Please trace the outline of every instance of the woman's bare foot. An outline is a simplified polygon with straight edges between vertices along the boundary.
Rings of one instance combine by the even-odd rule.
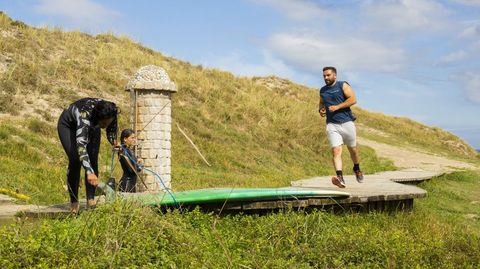
[[[70,212],[75,215],[77,215],[79,212],[79,208],[80,206],[78,202],[72,202],[70,205]]]

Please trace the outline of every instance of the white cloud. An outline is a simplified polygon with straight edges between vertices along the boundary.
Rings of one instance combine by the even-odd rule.
[[[328,12],[313,2],[305,0],[252,0],[254,3],[267,5],[278,10],[284,14],[284,15],[293,20],[303,21],[317,18],[321,18],[327,16]]]
[[[389,72],[401,69],[404,64],[405,53],[403,49],[385,44],[378,43],[371,40],[352,37],[334,38],[333,37],[311,32],[306,32],[302,33],[281,33],[272,35],[267,45],[276,53],[287,62],[303,70],[315,73],[322,73],[322,67],[329,65],[333,65],[344,71],[358,70],[365,71],[384,71]]]
[[[353,1],[347,5],[342,1],[338,4],[331,1],[258,0],[254,3],[266,4],[272,9],[280,10],[284,16],[296,21],[285,23],[285,30],[269,35],[265,47],[297,73],[321,74],[323,66],[330,65],[337,66],[341,72],[358,72],[365,74],[372,72],[389,73],[398,78],[404,77],[414,83],[420,74],[429,74],[433,76],[424,83],[439,83],[436,72],[448,67],[449,64],[468,63],[476,65],[473,59],[480,48],[480,22],[478,18],[466,15],[460,10],[450,9],[451,4],[444,1],[430,0],[363,0]],[[478,79],[472,73],[465,93],[471,101],[477,102],[479,95]],[[479,1],[458,1],[467,4],[473,5]],[[392,92],[406,98],[408,94],[400,92]],[[449,55],[441,55],[441,51],[450,51]],[[458,38],[468,38],[467,42]],[[432,63],[437,63],[433,70]]]
[[[267,47],[287,63],[308,72],[321,73],[321,68],[329,63],[346,70],[391,72],[401,70],[409,63],[418,63],[421,57],[428,57],[416,51],[408,52],[409,48],[405,46],[407,41],[406,37],[420,34],[428,36],[430,31],[443,29],[450,21],[448,17],[450,13],[443,5],[432,0],[392,0],[388,1],[372,0],[355,1],[348,5],[338,4],[345,8],[338,8],[338,5],[321,5],[321,1],[279,0],[258,0],[254,3],[263,3],[280,10],[285,16],[299,20],[314,18],[315,24],[310,21],[302,25],[297,24],[296,27],[301,27],[303,32],[296,30],[273,34],[269,37]]]
[[[449,64],[457,62],[462,60],[466,58],[469,55],[463,50],[458,50],[460,51],[456,51],[444,56],[439,60],[439,64]]]
[[[361,6],[363,20],[368,21],[368,28],[378,30],[392,32],[398,31],[403,32],[416,31],[428,29],[429,30],[443,30],[449,23],[444,19],[450,12],[449,10],[437,2],[432,0],[400,0],[386,1],[374,0],[364,2]]]
[[[229,71],[242,76],[264,76],[275,75],[283,77],[290,77],[294,74],[292,70],[280,60],[273,57],[269,52],[265,51],[262,52],[262,60],[257,64],[250,63],[242,53],[238,51],[235,51],[223,56],[216,55],[208,58],[215,60],[204,61],[203,65],[207,67],[216,68]]]
[[[480,41],[478,41],[474,43],[473,46],[474,49],[479,51],[480,53]]]
[[[470,6],[480,6],[480,0],[454,0],[454,1],[459,3],[462,4]]]
[[[251,63],[243,52],[235,51],[222,56],[216,55],[210,55],[208,60],[203,61],[202,65],[208,68],[216,68],[228,71],[241,76],[268,76],[272,75],[292,80],[298,83],[312,87],[318,87],[318,85],[323,84],[323,77],[302,72],[299,72],[283,62],[282,60],[275,57],[267,50],[263,50],[260,57],[257,57],[257,63]]]
[[[470,72],[466,74],[465,79],[465,92],[468,99],[474,103],[480,104],[480,72]]]
[[[460,33],[459,37],[466,38],[473,38],[480,37],[480,24],[478,21],[467,27]]]
[[[74,28],[78,28],[85,31],[94,32],[105,31],[103,28],[110,26],[115,19],[120,16],[120,13],[106,8],[99,4],[91,0],[41,0],[39,4],[34,8],[38,13],[55,16],[59,17],[64,20]]]
[[[404,99],[411,99],[417,97],[418,97],[418,93],[414,93],[414,92],[403,89],[402,90],[396,89],[388,89],[384,92],[388,95],[395,97],[400,97]]]

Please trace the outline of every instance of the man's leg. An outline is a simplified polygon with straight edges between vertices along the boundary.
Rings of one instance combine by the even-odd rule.
[[[334,167],[336,171],[336,176],[332,177],[332,184],[333,184],[340,188],[345,188],[346,185],[343,178],[342,165],[342,157],[341,159],[342,151],[342,147],[341,145],[332,148],[333,161]]]
[[[363,181],[363,173],[361,172],[359,163],[360,161],[359,152],[357,147],[356,138],[356,129],[355,125],[352,121],[344,123],[341,127],[342,127],[341,133],[345,143],[346,144],[350,154],[350,156],[354,165],[353,171],[356,177],[356,180],[360,183],[364,182]]]
[[[361,183],[363,183],[363,174],[360,169],[360,165],[359,163],[360,161],[358,148],[355,146],[356,147],[351,147],[347,146],[348,150],[349,150],[352,161],[354,165],[353,170],[354,173],[358,182]]]
[[[356,146],[352,147],[347,146],[348,150],[349,150],[350,156],[354,164],[359,164],[359,154],[358,150]]]
[[[339,132],[337,124],[327,123],[327,137],[329,141],[332,151],[332,159],[334,167],[336,171],[336,176],[332,177],[332,183],[340,188],[344,188],[345,184],[343,179],[342,166],[342,150],[343,140],[341,135]]]
[[[342,165],[343,167],[342,160],[342,146],[332,147],[333,164],[336,171],[342,171]]]

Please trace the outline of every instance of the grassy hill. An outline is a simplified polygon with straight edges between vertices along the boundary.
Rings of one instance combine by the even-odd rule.
[[[317,113],[318,93],[314,90],[277,77],[258,77],[252,78],[236,77],[230,73],[193,65],[161,54],[125,38],[106,34],[93,36],[78,32],[64,32],[59,29],[37,29],[12,20],[2,12],[0,16],[0,104],[1,122],[0,133],[4,139],[0,143],[0,186],[17,189],[33,196],[35,202],[60,202],[66,162],[55,131],[56,121],[62,109],[78,98],[89,96],[114,100],[122,109],[120,128],[128,128],[129,96],[124,89],[127,82],[142,65],[153,64],[164,68],[178,87],[178,93],[173,96],[173,121],[181,125],[206,156],[212,166],[205,165],[175,127],[172,136],[173,158],[172,169],[174,189],[179,190],[207,187],[232,186],[287,186],[291,180],[332,173],[330,151],[324,134],[325,122]],[[392,117],[356,108],[360,135],[387,143],[406,144],[463,159],[474,158],[477,152],[453,135],[437,128],[431,128],[407,119]],[[370,173],[394,168],[391,162],[377,158],[372,148],[362,147],[361,152],[363,171]],[[105,144],[101,156],[101,163],[107,166],[111,153]],[[352,164],[345,155],[346,172],[350,172]],[[107,168],[103,166],[104,175],[107,176]],[[51,195],[52,190],[60,195]]]
[[[66,159],[57,137],[55,125],[62,109],[80,97],[93,96],[114,100],[122,109],[120,127],[128,126],[128,96],[123,86],[142,65],[153,64],[164,68],[179,88],[173,99],[173,121],[181,125],[206,156],[212,166],[206,166],[177,130],[173,128],[173,186],[175,190],[225,186],[287,186],[291,180],[332,173],[330,153],[324,133],[325,122],[317,113],[318,92],[278,77],[242,78],[220,70],[208,69],[165,56],[123,37],[116,37],[108,34],[93,36],[78,32],[64,32],[59,29],[37,29],[15,21],[0,12],[0,187],[14,189],[31,196],[34,203],[56,203],[68,201],[65,186]],[[414,211],[390,215],[378,213],[336,215],[325,212],[281,212],[277,214],[221,217],[196,211],[161,214],[150,208],[141,208],[118,203],[83,213],[78,217],[56,220],[20,221],[11,226],[0,226],[0,268],[13,268],[247,268],[476,268],[480,267],[479,171],[464,171],[440,177],[421,185],[429,192],[429,198],[418,201]],[[426,126],[405,118],[398,118],[355,108],[360,136],[381,142],[415,148],[463,160],[478,160],[478,154],[460,139],[440,129]],[[368,173],[395,168],[390,161],[378,158],[372,149],[361,146],[362,168]],[[111,154],[108,145],[104,143],[101,150],[101,179],[107,179]],[[351,170],[351,163],[345,155],[346,173]]]

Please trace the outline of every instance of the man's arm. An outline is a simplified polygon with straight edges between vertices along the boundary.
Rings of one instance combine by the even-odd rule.
[[[319,112],[322,117],[325,117],[326,113],[326,111],[325,106],[321,97],[320,95],[319,98]]]
[[[343,102],[337,105],[333,105],[329,107],[329,111],[332,112],[333,112],[340,109],[347,108],[355,104],[356,104],[356,98],[355,94],[353,90],[349,84],[345,82],[342,87],[343,92],[346,98],[347,99]]]

